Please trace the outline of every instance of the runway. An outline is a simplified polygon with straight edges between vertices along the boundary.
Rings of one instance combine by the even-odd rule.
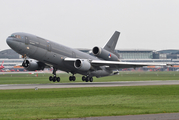
[[[140,86],[157,85],[179,85],[179,80],[164,80],[166,81],[162,80],[164,81],[128,81],[112,82],[91,82],[93,83],[88,82],[72,83],[60,83],[44,84],[8,84],[0,85],[0,90],[15,89],[40,89],[57,88],[72,88],[89,87],[107,87],[124,86]]]
[[[162,113],[160,114],[152,114],[138,115],[134,115],[118,116],[111,116],[97,117],[93,117],[81,118],[77,118],[61,119],[57,119],[60,120],[179,120],[179,113]]]

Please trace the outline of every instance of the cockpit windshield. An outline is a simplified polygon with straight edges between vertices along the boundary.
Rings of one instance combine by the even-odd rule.
[[[20,35],[16,35],[12,34],[11,37],[21,39],[21,36]]]
[[[13,34],[9,37],[14,37],[15,39],[15,35]]]
[[[15,35],[16,38],[21,39],[21,36],[19,35]]]

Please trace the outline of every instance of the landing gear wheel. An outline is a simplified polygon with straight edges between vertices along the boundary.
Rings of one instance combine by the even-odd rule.
[[[93,77],[89,77],[89,81],[92,82],[93,82]]]
[[[69,80],[72,81],[72,76],[69,76]]]
[[[87,76],[85,80],[87,83],[89,81],[89,77]]]
[[[75,81],[76,79],[76,77],[74,76],[72,76],[72,80]]]
[[[86,77],[84,76],[82,76],[82,81],[85,81]]]
[[[70,76],[69,79],[71,81],[75,81],[76,79],[76,77],[74,76]]]
[[[60,82],[60,77],[58,77],[56,78],[57,82]]]
[[[56,74],[57,68],[53,67],[53,74],[52,72],[53,76],[54,77],[50,76],[49,79],[50,81],[57,82],[55,81],[60,82],[60,77],[56,77]]]
[[[53,82],[57,81],[56,80],[56,77],[53,77]]]
[[[53,77],[51,75],[49,78],[49,81],[52,81],[53,79]]]

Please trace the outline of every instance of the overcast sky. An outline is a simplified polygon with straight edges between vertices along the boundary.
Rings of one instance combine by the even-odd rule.
[[[95,46],[99,46],[103,47],[112,35],[116,30],[121,32],[118,43],[116,47],[118,49],[150,49],[154,50],[169,49],[179,49],[179,0],[0,0],[0,46],[0,50],[9,49],[8,45],[6,43],[6,38],[11,34],[15,32],[24,32],[34,34],[40,37],[45,38],[64,45],[74,48],[87,48],[91,49]]]

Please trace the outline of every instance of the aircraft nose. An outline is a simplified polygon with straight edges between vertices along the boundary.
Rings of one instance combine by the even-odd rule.
[[[13,38],[9,37],[6,39],[6,43],[11,47],[13,46],[13,41],[14,43]]]
[[[18,45],[16,41],[14,41],[14,38],[10,37],[9,36],[6,40],[6,42],[9,46],[10,47],[15,50],[16,49],[18,48]]]

